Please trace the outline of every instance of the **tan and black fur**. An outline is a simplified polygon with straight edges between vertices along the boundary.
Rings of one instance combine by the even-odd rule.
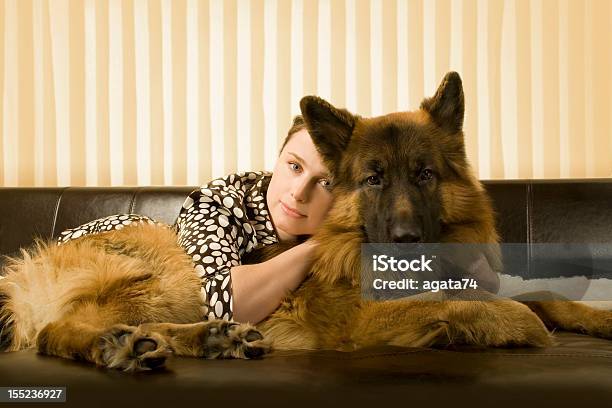
[[[171,230],[147,224],[80,238],[60,246],[40,244],[33,251],[10,263],[0,284],[1,347],[9,351],[36,346],[41,353],[88,361],[99,365],[132,371],[162,367],[169,354],[206,358],[225,357],[247,358],[260,356],[272,347],[279,349],[320,349],[353,350],[361,347],[386,344],[411,347],[423,347],[462,343],[484,346],[547,346],[553,341],[545,325],[612,338],[612,312],[595,310],[574,303],[557,301],[521,303],[479,290],[454,295],[451,302],[446,294],[427,294],[414,299],[374,302],[360,299],[360,245],[365,242],[427,242],[494,243],[498,241],[490,200],[467,164],[462,129],[464,104],[461,81],[457,73],[449,73],[433,97],[424,100],[418,111],[397,113],[375,118],[361,118],[315,97],[305,97],[300,104],[309,133],[333,175],[335,203],[323,226],[313,238],[319,243],[317,256],[308,278],[272,315],[256,326],[205,320],[199,282],[188,257],[176,243],[176,237]],[[286,244],[268,246],[252,253],[248,262],[258,262],[286,249]],[[493,270],[500,266],[494,252],[486,259]]]

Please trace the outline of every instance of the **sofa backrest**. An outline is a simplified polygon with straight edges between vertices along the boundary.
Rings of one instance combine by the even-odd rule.
[[[57,237],[61,231],[101,217],[119,213],[133,213],[146,215],[154,219],[170,224],[174,222],[187,195],[197,187],[191,186],[179,187],[45,188],[0,188],[0,255],[16,255],[20,247],[27,247],[32,244],[35,237],[46,238]],[[491,196],[497,213],[498,227],[503,242],[519,243],[568,242],[599,243],[612,242],[612,179],[519,181],[487,181],[483,183]]]
[[[16,255],[21,247],[29,247],[36,238],[55,238],[65,229],[74,227],[95,219],[119,213],[133,213],[145,215],[162,222],[173,224],[185,199],[196,187],[137,187],[83,188],[72,187],[64,188],[0,188],[0,255]]]

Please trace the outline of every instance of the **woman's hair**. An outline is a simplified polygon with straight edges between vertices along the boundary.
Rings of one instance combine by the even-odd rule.
[[[279,152],[279,154],[280,154],[293,135],[298,132],[304,129],[306,129],[306,126],[303,117],[300,115],[298,115],[293,118],[293,122],[292,125],[288,131],[287,136],[286,136]]]

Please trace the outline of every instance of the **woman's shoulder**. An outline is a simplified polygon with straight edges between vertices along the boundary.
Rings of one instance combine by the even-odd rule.
[[[223,198],[228,197],[242,198],[246,195],[253,195],[266,190],[272,175],[272,172],[260,171],[252,171],[248,172],[234,173],[215,179],[191,192],[189,196],[192,200],[203,197],[207,197],[222,204]]]
[[[234,173],[214,180],[193,191],[185,200],[175,223],[175,227],[179,233],[202,240],[207,235],[213,239],[215,234],[221,239],[232,237],[236,242],[241,251],[249,251],[258,244],[266,244],[276,242],[275,232],[266,203],[266,190],[272,174],[268,172],[258,171],[250,172]],[[190,231],[195,229],[202,230],[194,235]]]
[[[201,204],[208,203],[226,208],[243,207],[248,202],[264,200],[266,191],[272,175],[272,172],[260,171],[252,171],[246,172],[234,173],[215,179],[191,192],[183,204],[181,212],[189,209],[196,204]]]
[[[200,187],[200,189],[207,188],[224,187],[238,189],[250,188],[267,179],[271,178],[272,174],[271,172],[263,171],[250,171],[248,172],[232,173],[222,177],[217,178]]]

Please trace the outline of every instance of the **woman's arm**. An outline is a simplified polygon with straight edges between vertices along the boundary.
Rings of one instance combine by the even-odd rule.
[[[277,308],[284,297],[297,288],[307,275],[313,260],[313,254],[316,244],[310,241],[306,241],[262,263],[236,266],[231,268],[231,275],[233,295],[233,319],[238,322],[248,322],[255,324],[267,317]]]

